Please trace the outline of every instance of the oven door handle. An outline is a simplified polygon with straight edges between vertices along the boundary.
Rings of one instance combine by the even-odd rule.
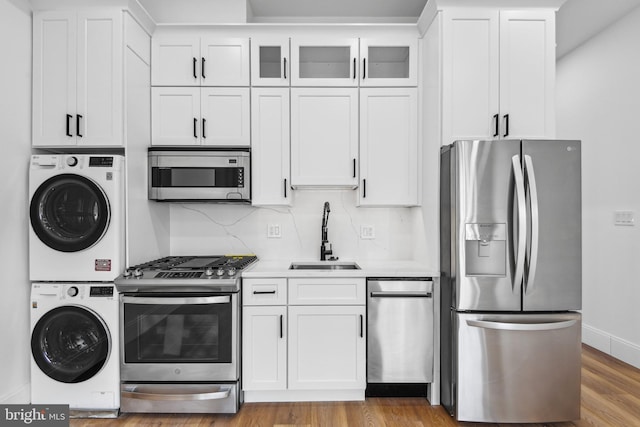
[[[223,296],[192,297],[139,297],[123,296],[122,299],[123,303],[157,305],[177,305],[186,304],[190,305],[199,304],[225,304],[230,303],[231,298],[228,294]]]
[[[121,396],[135,399],[161,401],[186,401],[209,400],[219,400],[228,398],[232,389],[221,390],[219,389],[213,392],[197,393],[166,393],[142,392],[134,390],[122,391]]]

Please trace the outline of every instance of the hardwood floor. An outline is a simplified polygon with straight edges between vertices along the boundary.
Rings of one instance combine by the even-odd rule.
[[[168,414],[158,415],[124,414],[117,419],[108,420],[88,419],[72,419],[70,425],[76,427],[96,426],[100,427],[119,426],[165,427],[172,426],[198,427],[209,426],[254,426],[277,427],[327,426],[332,427],[345,426],[434,427],[463,426],[512,427],[516,424],[492,424],[456,423],[441,406],[431,406],[425,399],[407,398],[369,398],[363,402],[265,403],[245,403],[236,415],[186,415]],[[529,427],[543,426],[556,427],[616,426],[625,427],[640,426],[640,370],[617,360],[588,346],[583,345],[582,364],[582,400],[581,419],[573,422],[549,424],[528,424]]]

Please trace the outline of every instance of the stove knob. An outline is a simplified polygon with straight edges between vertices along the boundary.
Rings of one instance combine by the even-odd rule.
[[[214,270],[213,269],[209,267],[210,268],[206,268],[204,274],[206,275],[204,276],[210,277],[214,274]]]
[[[143,273],[143,272],[140,268],[136,268],[133,272],[133,276],[137,278],[138,278],[142,277]]]
[[[77,165],[78,164],[78,160],[77,157],[73,156],[67,158],[66,162],[68,166],[73,167]]]
[[[74,297],[78,295],[79,291],[77,287],[76,286],[72,286],[67,289],[67,295],[71,297]]]
[[[130,278],[132,274],[132,270],[128,268],[124,270],[123,275],[124,278]]]
[[[216,274],[217,276],[221,276],[224,275],[225,271],[221,268],[216,270]]]
[[[234,268],[230,268],[227,272],[228,275],[230,276],[234,276],[236,273],[236,269]]]

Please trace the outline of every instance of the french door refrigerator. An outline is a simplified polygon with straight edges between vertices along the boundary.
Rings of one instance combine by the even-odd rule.
[[[581,141],[541,140],[497,140],[493,141],[457,141],[441,149],[441,376],[441,402],[460,421],[515,423],[568,421],[580,418],[581,340],[581,304]]]

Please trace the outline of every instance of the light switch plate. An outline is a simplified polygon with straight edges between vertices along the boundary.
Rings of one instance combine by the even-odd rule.
[[[370,225],[362,225],[361,228],[361,233],[360,235],[361,239],[375,239],[375,230],[374,226]]]
[[[281,228],[280,224],[268,224],[267,231],[267,238],[280,238],[282,237],[281,232]]]
[[[614,211],[614,225],[619,226],[635,226],[634,212],[632,211]]]

